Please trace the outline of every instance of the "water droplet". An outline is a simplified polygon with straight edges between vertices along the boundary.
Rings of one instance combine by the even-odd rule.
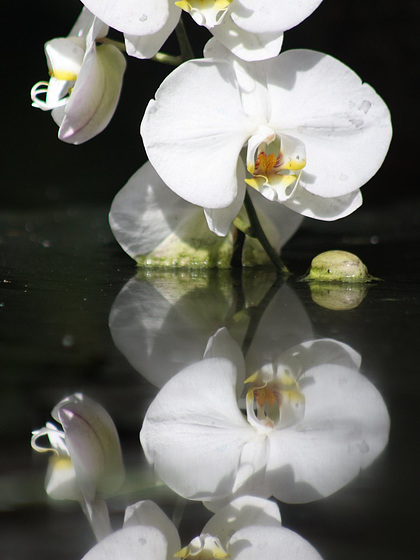
[[[72,347],[74,344],[74,336],[70,334],[66,334],[62,339],[62,345],[67,348]]]
[[[143,22],[147,21],[148,18],[146,14],[144,14],[139,18],[141,22]]]

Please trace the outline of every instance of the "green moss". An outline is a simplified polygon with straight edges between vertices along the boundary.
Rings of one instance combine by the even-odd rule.
[[[377,279],[371,276],[368,272],[367,268],[358,256],[346,251],[336,250],[332,250],[317,255],[312,261],[309,272],[302,280],[306,281],[327,282],[366,283]]]

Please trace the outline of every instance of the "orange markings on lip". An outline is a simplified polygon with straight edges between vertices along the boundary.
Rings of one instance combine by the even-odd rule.
[[[256,159],[254,175],[262,174],[267,175],[275,168],[281,166],[281,153],[276,158],[275,154],[267,154],[263,151],[258,154]]]
[[[258,406],[261,407],[265,406],[272,407],[275,403],[280,404],[281,396],[279,391],[269,385],[254,389],[255,398]]]

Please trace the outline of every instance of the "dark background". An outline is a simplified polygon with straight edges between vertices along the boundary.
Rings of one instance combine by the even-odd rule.
[[[45,41],[68,33],[82,5],[76,0],[44,0],[25,4],[5,2],[7,27],[3,50],[3,120],[3,208],[12,209],[59,206],[71,203],[87,205],[101,203],[107,205],[130,176],[146,159],[139,133],[139,126],[145,106],[171,68],[154,62],[129,59],[120,104],[109,127],[96,138],[80,146],[68,145],[57,140],[57,128],[50,115],[32,107],[29,94],[32,84],[48,78],[43,46]],[[350,66],[384,98],[391,110],[394,128],[394,136],[390,151],[383,167],[363,190],[365,204],[370,210],[386,204],[397,204],[408,201],[410,210],[415,197],[417,208],[419,199],[415,178],[415,166],[417,162],[416,135],[418,128],[418,81],[420,1],[397,2],[390,0],[324,0],[320,7],[303,23],[286,33],[283,50],[294,48],[310,48],[331,54]],[[187,26],[193,39],[196,55],[200,57],[202,47],[210,35],[186,17]],[[172,40],[163,48],[168,52],[177,53],[176,43]]]

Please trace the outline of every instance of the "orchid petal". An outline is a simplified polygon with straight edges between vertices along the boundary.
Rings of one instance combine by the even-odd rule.
[[[107,125],[112,117],[119,99],[122,83],[122,79],[126,64],[124,57],[118,49],[111,45],[101,45],[96,50],[94,42],[86,53],[85,58],[73,91],[65,108],[60,108],[53,110],[52,115],[56,123],[60,126],[59,137],[63,141],[74,144],[80,144],[90,139],[101,132]]]
[[[159,529],[154,527],[149,527],[139,526],[137,527],[128,527],[117,531],[102,540],[85,555],[82,560],[143,560],[147,559],[154,560],[169,560],[168,548],[166,538]]]
[[[239,212],[243,203],[246,189],[245,176],[245,169],[242,161],[238,159],[237,168],[237,193],[234,199],[230,205],[224,208],[204,208],[204,212],[208,227],[213,232],[219,236],[226,236],[228,233],[233,221]]]
[[[144,35],[134,35],[125,33],[125,39],[126,51],[129,56],[133,56],[141,59],[153,57],[159,50],[168,38],[175,28],[179,20],[180,14],[180,10],[173,4],[169,1],[169,16],[166,22],[160,30],[152,34]]]
[[[181,545],[179,535],[177,530],[173,523],[155,503],[149,500],[145,500],[134,504],[127,507],[125,513],[123,528],[134,527],[148,527],[158,529],[165,538],[167,542],[168,556],[172,557],[179,550]]]
[[[374,175],[382,163],[388,149],[392,133],[389,112],[384,102],[369,85],[363,84],[358,76],[344,64],[326,54],[305,50],[293,50],[284,53],[272,60],[267,81],[272,104],[271,109],[270,126],[302,141],[306,147],[307,163],[301,178],[301,184],[307,191],[322,197],[340,197],[355,191]]]
[[[318,366],[322,366],[328,364],[333,364],[353,369],[359,369],[361,364],[361,355],[349,346],[333,339],[326,338],[324,339],[312,339],[291,347],[279,355],[275,363],[275,368],[286,368],[292,372],[297,381],[302,373]]]
[[[158,289],[159,281],[154,284],[134,278],[127,283],[118,296],[111,310],[109,321],[111,334],[116,345],[136,370],[153,385],[161,387],[173,376],[187,366],[202,359],[209,337],[225,320],[230,311],[232,303],[229,294],[225,294],[219,285],[214,286],[205,279],[194,278],[195,282],[192,286],[190,277],[184,279],[172,276],[164,279],[162,294]]]
[[[237,163],[240,151],[253,129],[252,123],[243,112],[241,101],[236,85],[235,75],[230,65],[221,61],[195,60],[185,63],[172,72],[161,85],[156,94],[156,100],[152,100],[147,107],[141,126],[141,132],[150,161],[167,185],[179,195],[194,204],[198,204],[206,208],[223,208],[231,205],[237,196]]]
[[[240,94],[242,106],[245,113],[261,122],[266,122],[269,117],[269,102],[266,79],[267,79],[267,66],[268,62],[261,61],[257,64],[247,62],[236,57],[220,42],[216,38],[212,38],[206,44],[204,48],[204,58],[219,59],[227,61],[232,65],[236,77],[237,85]]]
[[[145,255],[153,250],[173,232],[191,219],[195,222],[197,217],[202,216],[202,210],[190,204],[175,194],[165,185],[148,161],[129,179],[127,184],[121,189],[112,202],[109,219],[111,228],[117,240],[125,251],[134,258],[140,255]]]
[[[86,499],[92,502],[97,492],[111,494],[117,490],[121,484],[124,476],[124,469],[118,435],[114,423],[105,409],[94,401],[83,395],[77,394],[64,399],[54,407],[52,414],[53,418],[62,424],[65,432],[65,440],[77,477],[78,482]]]
[[[237,374],[236,389],[237,387],[237,398],[241,395],[243,388],[243,384],[245,380],[245,364],[242,352],[239,346],[232,337],[226,327],[219,328],[209,339],[204,354],[204,359],[215,358],[213,357],[225,358],[234,364],[236,368]]]
[[[70,457],[57,456],[53,455],[49,460],[45,483],[45,491],[52,499],[61,500],[80,500],[82,497],[80,489],[78,485],[75,469]]]
[[[389,429],[389,416],[382,398],[374,386],[364,377],[355,371],[341,366],[327,364],[308,370],[301,382],[302,390],[306,400],[305,418],[301,423],[290,429],[270,432],[271,455],[266,469],[270,487],[274,496],[283,501],[291,503],[302,503],[328,496],[337,491],[356,477],[360,470],[370,465],[386,446]]]
[[[82,0],[83,4],[95,15],[108,25],[122,32],[132,35],[150,35],[157,32],[161,29],[168,19],[171,2],[167,0],[154,0],[152,4],[149,0],[124,0],[124,2],[115,2],[115,0]],[[180,12],[179,8],[173,8]]]
[[[255,437],[255,432],[248,424],[238,408],[236,400],[236,372],[232,363],[222,358],[209,358],[187,368],[168,381],[158,394],[147,411],[140,435],[140,439],[148,461],[153,464],[159,477],[171,488],[182,496],[197,500],[212,499],[216,495],[222,497],[230,494],[234,481],[241,452],[245,442]]]
[[[362,195],[359,189],[341,196],[327,198],[313,194],[307,190],[299,183],[293,194],[289,199],[284,201],[283,205],[293,211],[303,216],[326,221],[331,221],[345,217],[353,212],[362,205],[363,200]]]
[[[95,498],[93,501],[85,499],[85,502],[81,501],[81,506],[90,524],[94,534],[98,541],[103,539],[113,532],[110,522],[108,509],[105,500],[101,498]]]
[[[278,506],[273,502],[259,497],[247,495],[235,499],[218,511],[205,525],[202,532],[218,536],[223,546],[226,548],[233,534],[241,528],[251,525],[259,525],[268,527],[275,526],[279,526],[281,522],[280,512]]]
[[[246,370],[249,375],[261,369],[264,365],[274,363],[281,354],[291,347],[298,344],[303,340],[313,337],[313,330],[309,318],[300,301],[292,289],[284,284],[272,298],[265,310],[246,355]]]
[[[228,13],[219,25],[211,29],[213,36],[218,40],[238,58],[248,61],[260,61],[271,58],[279,54],[283,41],[283,32],[269,33],[265,32],[261,33],[256,33],[245,31],[233,21]]]
[[[85,52],[84,46],[85,42],[82,38],[76,37],[69,37],[65,38],[59,38],[53,39],[45,44],[45,51],[48,67],[53,76],[60,80],[67,81],[75,81],[81,69]]]
[[[311,544],[296,533],[283,527],[258,525],[255,524],[241,528],[234,534],[229,544],[229,555],[236,560],[255,560],[256,556],[263,559],[299,560],[322,560],[321,556]]]
[[[260,33],[284,31],[294,27],[305,19],[318,7],[322,0],[280,0],[271,1],[263,0],[236,0],[234,9],[231,16],[235,23],[244,30],[253,33]]]
[[[95,17],[88,9],[84,7],[81,11],[78,18],[69,32],[69,36],[86,37],[94,22]],[[109,28],[101,20],[96,19],[95,27],[94,40],[100,37],[104,37],[107,35]]]

